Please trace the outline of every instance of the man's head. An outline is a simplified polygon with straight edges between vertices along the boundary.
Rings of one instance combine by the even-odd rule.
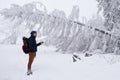
[[[37,32],[36,31],[32,31],[31,34],[32,36],[37,37]]]

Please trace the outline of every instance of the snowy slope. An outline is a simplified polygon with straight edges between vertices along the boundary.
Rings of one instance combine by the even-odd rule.
[[[87,58],[83,57],[83,55],[81,55],[79,56],[83,59],[82,60],[75,63],[72,62],[72,55],[70,54],[62,54],[54,52],[55,48],[53,47],[48,47],[42,46],[38,48],[38,51],[37,56],[33,65],[33,75],[28,77],[27,75],[26,77],[26,67],[28,56],[24,54],[21,50],[21,46],[19,45],[0,45],[0,49],[1,53],[0,58],[0,80],[120,80],[120,56],[110,55],[95,55],[91,57]]]

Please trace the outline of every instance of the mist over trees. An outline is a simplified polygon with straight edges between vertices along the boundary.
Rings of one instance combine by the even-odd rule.
[[[79,15],[80,11],[78,6],[77,5],[73,6],[73,8],[71,13],[68,18],[63,10],[61,11],[56,9],[50,13],[48,13],[46,8],[42,3],[38,2],[34,2],[26,4],[22,6],[16,5],[17,4],[12,4],[10,8],[4,9],[0,11],[1,16],[4,23],[2,27],[1,26],[0,31],[4,31],[0,34],[3,34],[7,36],[0,40],[1,44],[7,43],[8,44],[16,44],[19,38],[21,39],[24,36],[29,33],[33,30],[35,30],[38,32],[38,36],[40,37],[43,36],[47,36],[45,43],[46,46],[52,45],[57,47],[57,50],[55,51],[60,51],[64,53],[84,52],[89,51],[99,50],[103,52],[101,53],[113,53],[117,51],[119,54],[119,45],[118,47],[119,40],[119,36],[113,36],[115,35],[119,35],[120,32],[116,33],[116,29],[117,31],[119,28],[119,11],[120,10],[116,9],[116,4],[119,4],[115,1],[113,0],[115,2],[116,2],[116,3],[113,9],[107,7],[105,6],[110,6],[110,5],[109,1],[111,1],[113,1],[111,0],[102,0],[98,0],[99,6],[99,10],[102,10],[103,8],[104,20],[101,16],[97,15],[96,15],[92,18],[85,24],[81,23],[79,20]],[[116,12],[113,11],[115,10]],[[112,6],[112,2],[111,3]],[[109,13],[110,11],[110,15]],[[112,20],[112,24],[111,22]]]

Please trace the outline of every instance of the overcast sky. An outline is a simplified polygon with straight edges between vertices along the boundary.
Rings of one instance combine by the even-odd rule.
[[[97,9],[97,4],[96,0],[0,0],[0,9],[4,9],[5,8],[10,7],[10,4],[14,4],[12,3],[22,5],[30,2],[37,1],[42,2],[47,8],[47,9],[49,12],[55,9],[63,10],[66,14],[67,15],[69,15],[72,9],[72,6],[75,5],[79,5],[80,9],[80,19],[83,17],[87,17],[85,18],[90,19],[95,13],[96,15]]]

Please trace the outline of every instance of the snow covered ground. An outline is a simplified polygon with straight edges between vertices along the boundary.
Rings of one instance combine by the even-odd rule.
[[[120,56],[105,54],[107,55],[101,55],[96,54],[91,57],[89,57],[87,58],[82,55],[80,55],[80,56],[82,60],[75,63],[72,62],[72,55],[70,54],[61,54],[57,52],[54,52],[55,48],[53,47],[48,47],[42,46],[38,48],[37,56],[34,62],[33,67],[33,75],[29,76],[26,76],[26,66],[28,58],[28,55],[26,55],[22,52],[21,47],[20,45],[0,45],[0,66],[0,80],[120,80]]]

